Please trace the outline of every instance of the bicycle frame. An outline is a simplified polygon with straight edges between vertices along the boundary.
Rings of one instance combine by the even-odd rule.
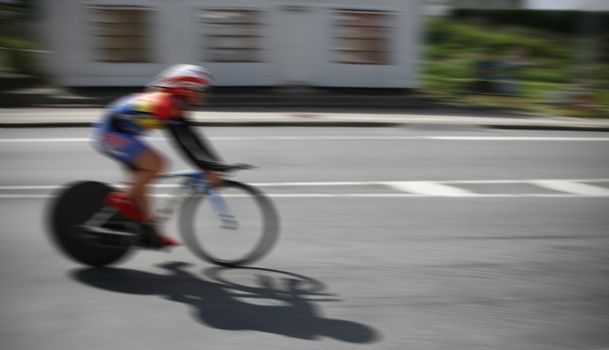
[[[155,220],[160,224],[167,222],[173,215],[188,196],[198,194],[206,197],[209,201],[214,211],[221,220],[221,227],[229,229],[237,229],[238,223],[222,196],[209,184],[207,176],[204,172],[188,171],[178,171],[160,175],[158,179],[179,178],[183,178],[182,182],[170,196],[168,201],[164,206],[160,206],[155,212]],[[106,233],[132,235],[132,233],[127,233],[101,228],[119,209],[108,207],[104,207],[97,213],[90,218],[83,226],[94,232],[101,233]]]
[[[219,187],[212,186],[205,172],[179,171],[161,175],[158,180],[175,178],[170,187],[170,196],[155,208],[156,219],[162,223],[167,222],[175,213],[180,235],[187,248],[202,260],[223,266],[237,266],[249,264],[260,259],[270,251],[276,241],[279,231],[279,218],[272,201],[255,187],[238,181],[227,180]],[[119,214],[120,209],[106,204],[108,197],[120,187],[125,188],[129,183],[111,185],[97,181],[79,181],[69,184],[53,201],[49,217],[50,234],[63,253],[76,262],[97,267],[110,265],[122,259],[134,248],[157,248],[148,242],[151,226]],[[246,236],[243,245],[233,249],[229,239],[238,239]],[[226,172],[251,168],[251,166],[235,165]],[[222,244],[230,246],[229,251],[221,249],[216,250]],[[238,223],[233,214],[238,214],[243,221]],[[213,249],[209,250],[202,245],[209,243]],[[232,198],[237,198],[233,204]]]
[[[161,223],[168,221],[183,202],[186,197],[194,193],[198,193],[203,196],[207,197],[214,211],[220,218],[222,222],[222,226],[226,228],[236,228],[237,222],[230,209],[221,195],[209,184],[207,175],[203,172],[189,171],[178,171],[160,175],[158,178],[162,179],[173,178],[183,178],[183,180],[173,193],[165,206],[159,208],[156,213],[156,220]]]

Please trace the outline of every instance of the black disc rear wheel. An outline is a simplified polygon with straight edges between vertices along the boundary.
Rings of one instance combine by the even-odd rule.
[[[59,193],[51,204],[49,212],[49,220],[50,236],[60,251],[73,260],[86,265],[98,267],[109,265],[118,262],[127,256],[131,247],[130,241],[120,236],[95,237],[81,226],[103,207],[104,197],[113,190],[110,186],[97,182],[87,181],[74,183],[69,185]],[[119,221],[115,216],[114,221]]]

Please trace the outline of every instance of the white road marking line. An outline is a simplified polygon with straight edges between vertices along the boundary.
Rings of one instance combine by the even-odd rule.
[[[52,190],[60,188],[62,186],[52,185],[33,185],[31,186],[0,186],[0,190]]]
[[[527,137],[487,136],[401,136],[397,135],[393,136],[369,136],[364,135],[360,136],[334,136],[329,136],[224,136],[210,137],[211,140],[218,141],[244,141],[255,140],[294,141],[317,140],[368,140],[372,141],[377,140],[381,141],[400,140],[428,140],[451,141],[571,141],[594,142],[605,142],[609,141],[609,137]],[[65,143],[90,142],[92,138],[5,138],[0,140],[0,143]],[[152,141],[160,141],[166,139],[161,137],[147,137],[146,139]]]
[[[481,199],[488,198],[570,198],[593,197],[600,197],[598,196],[591,196],[567,194],[539,194],[535,193],[515,194],[477,194],[462,196],[441,196],[429,194],[399,193],[348,193],[336,194],[314,193],[303,194],[301,193],[276,193],[278,194],[270,193],[266,195],[272,198],[470,198],[474,199],[481,198]]]
[[[389,185],[393,183],[426,182],[430,181],[345,181],[343,182],[283,182],[273,183],[269,182],[265,183],[251,183],[252,185],[262,187],[282,187],[286,186],[293,187],[336,186],[352,186]],[[432,181],[433,183],[448,184],[510,184],[527,183],[533,181],[553,181],[553,179],[499,179],[495,180],[448,180]],[[586,182],[609,182],[609,178],[593,178],[589,179],[564,179],[559,181]],[[178,185],[167,185],[167,187],[175,187]]]
[[[436,182],[416,181],[409,181],[407,182],[386,182],[385,184],[399,191],[434,196],[456,196],[460,197],[471,196],[476,196],[477,194],[470,191]]]
[[[80,142],[88,142],[92,140],[89,138],[28,138],[24,139],[0,139],[0,143],[59,143]]]
[[[400,193],[314,193],[267,193],[266,196],[273,198],[470,198],[475,199],[479,198],[483,199],[494,198],[571,198],[594,197],[600,197],[597,195],[592,196],[588,195],[560,194],[541,194],[535,193],[513,194],[484,194],[472,193],[472,195],[458,196],[441,196],[430,194]],[[166,197],[170,197],[170,195],[160,195]],[[602,197],[609,197],[608,195]]]
[[[267,188],[267,195],[272,198],[430,198],[434,197],[451,198],[556,198],[609,197],[609,189],[589,184],[597,182],[609,182],[609,179],[595,178],[597,179],[537,179],[515,180],[466,180],[432,181],[353,181],[331,182],[292,182],[270,183],[252,183],[256,186]],[[526,183],[557,191],[563,193],[478,193],[456,187],[457,184],[479,184]],[[352,192],[342,193],[327,193],[319,192],[297,193],[273,193],[272,187],[329,187],[352,186],[387,186],[401,193],[356,193]],[[52,185],[19,185],[17,186],[0,186],[0,190],[10,193],[0,193],[0,198],[7,199],[42,199],[52,197],[56,193],[13,193],[17,191],[55,191],[63,187]],[[180,184],[156,184],[156,190],[178,188]],[[169,198],[172,194],[156,193],[152,196],[159,198]],[[115,184],[120,187],[125,184]]]
[[[513,194],[477,194],[462,196],[441,196],[428,194],[394,193],[345,193],[341,194],[319,193],[267,193],[266,195],[271,198],[445,198],[464,199],[462,198],[475,199],[520,198],[604,198],[609,197],[609,195],[591,195],[561,194],[539,194],[535,193]],[[0,199],[46,199],[54,197],[54,194],[0,194]],[[151,196],[157,198],[173,198],[172,194],[155,194]],[[240,195],[227,195],[227,197],[240,197]]]
[[[437,181],[437,182],[453,184],[508,184],[527,183],[533,181],[553,181],[556,179],[531,179],[527,180],[519,179],[514,180],[512,179],[499,179],[497,180],[457,180]],[[609,178],[591,178],[587,179],[561,179],[558,181],[583,182],[609,182]]]
[[[430,136],[426,138],[437,140],[458,141],[605,141],[603,142],[609,141],[609,138],[605,137],[520,137],[516,136],[512,137],[494,136]]]
[[[446,184],[493,184],[526,183],[536,184],[541,183],[547,184],[557,182],[579,183],[581,185],[585,185],[581,183],[609,182],[609,178],[590,178],[588,179],[507,179],[485,180],[453,180],[431,181],[343,181],[333,182],[329,181],[311,182],[253,182],[250,184],[259,187],[313,187],[318,186],[322,187],[329,186],[367,186],[380,185],[393,187],[397,184],[414,184],[414,186],[420,183],[441,185]],[[21,190],[53,190],[60,189],[63,185],[16,185],[12,186],[0,186],[0,190],[8,191]],[[156,184],[152,186],[155,188],[178,188],[181,184],[171,184],[165,183],[163,184]],[[118,183],[114,185],[120,187],[124,187],[126,183]],[[454,189],[456,187],[450,186],[446,186]],[[395,189],[401,191],[400,187]],[[548,186],[541,185],[543,188]],[[598,189],[599,187],[593,186]],[[468,191],[467,193],[473,193]]]
[[[383,182],[363,181],[358,182],[354,181],[345,181],[343,182],[290,182],[268,183],[252,183],[252,185],[263,187],[283,187],[287,186],[291,187],[326,186],[357,186],[376,185],[383,184]]]
[[[588,184],[581,183],[573,181],[557,180],[537,180],[535,181],[530,181],[530,183],[547,188],[554,190],[568,193],[576,195],[593,196],[609,196],[609,189],[601,187]]]
[[[262,183],[250,183],[253,185],[261,187],[272,187],[289,186],[293,187],[322,186],[358,186],[381,185],[387,185],[392,183],[427,182],[431,182],[429,181],[353,181],[331,182],[280,182],[274,183],[270,182]],[[533,181],[553,181],[556,179],[497,179],[495,180],[444,180],[432,181],[433,183],[450,184],[499,184],[522,183],[527,183]],[[592,178],[588,179],[561,179],[558,181],[583,182],[609,182],[609,178]],[[175,187],[176,185],[167,185]]]
[[[208,138],[214,141],[257,141],[261,140],[280,141],[295,141],[318,140],[415,140],[428,139],[428,137],[410,136],[224,136],[212,137],[214,136]],[[0,143],[68,143],[89,142],[93,140],[90,138],[30,138],[16,139],[0,139]],[[160,137],[145,137],[146,140],[153,141],[161,141],[167,139]]]
[[[228,141],[251,140],[266,140],[287,141],[296,140],[294,141],[309,140],[418,140],[428,138],[423,136],[373,136],[365,135],[359,136],[356,135],[352,136],[249,136],[245,137],[241,136],[229,137],[230,136],[220,137],[209,137],[213,140]]]

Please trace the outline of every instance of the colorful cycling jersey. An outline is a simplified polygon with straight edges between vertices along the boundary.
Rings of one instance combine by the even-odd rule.
[[[127,96],[117,101],[110,106],[103,119],[102,123],[102,127],[108,130],[134,135],[140,135],[145,134],[152,129],[162,129],[166,127],[167,120],[181,116],[182,106],[176,99],[167,93],[159,92],[145,92]]]

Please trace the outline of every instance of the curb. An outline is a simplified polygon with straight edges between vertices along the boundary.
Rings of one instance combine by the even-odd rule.
[[[506,130],[537,130],[560,131],[576,131],[599,132],[609,132],[609,127],[583,126],[562,126],[558,125],[554,126],[548,125],[549,126],[521,125],[484,125],[483,127]]]
[[[406,127],[430,130],[435,129],[456,129],[479,128],[515,130],[595,131],[600,132],[609,132],[609,119],[600,119],[596,120],[546,116],[509,116],[454,114],[441,111],[432,114],[428,111],[424,113],[387,113],[380,110],[375,112],[328,110],[321,109],[317,111],[297,110],[258,111],[220,110],[195,110],[190,115],[191,125],[213,127],[352,127],[367,128],[390,127]],[[0,109],[0,128],[53,128],[90,127],[96,123],[104,109],[99,108],[61,109],[49,109],[28,108],[24,109]]]
[[[467,123],[421,122],[411,122],[407,121],[403,122],[383,121],[233,121],[193,121],[192,124],[196,126],[207,127],[337,127],[370,128],[393,127],[422,127],[445,128],[465,127],[494,129],[505,130],[535,130],[568,131],[609,132],[609,126],[579,125],[556,125],[522,124]],[[25,128],[84,128],[93,126],[94,122],[40,122],[18,123],[0,123],[0,128],[10,129]]]

